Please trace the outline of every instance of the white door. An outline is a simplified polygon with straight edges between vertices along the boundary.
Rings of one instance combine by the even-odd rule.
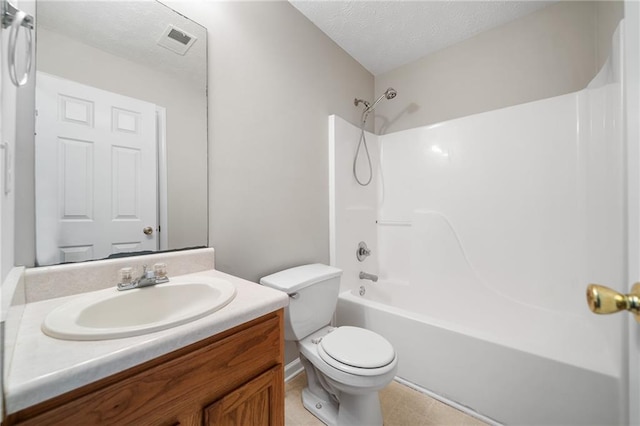
[[[627,240],[628,280],[629,292],[631,292],[631,283],[640,281],[640,4],[636,1],[625,1],[624,35],[624,110],[627,165]],[[633,316],[628,316],[628,363],[625,370],[627,388],[623,393],[628,402],[628,416],[629,424],[640,425],[640,325]],[[621,310],[622,304],[613,304],[613,291],[607,298],[606,291],[600,288],[598,296],[593,298],[599,303],[598,309],[605,312]],[[606,350],[603,342],[596,339],[592,343],[595,350]],[[635,296],[640,296],[639,289],[634,289]],[[615,286],[617,283],[608,283]]]
[[[628,182],[629,254],[629,282],[640,281],[640,4],[636,1],[625,1],[625,39],[624,64],[625,88],[626,130],[628,161]],[[629,317],[629,355],[628,360],[629,394],[629,416],[630,424],[640,425],[640,325]]]
[[[36,252],[38,265],[103,258],[113,253],[157,249],[157,159],[155,105],[39,72],[36,83]]]

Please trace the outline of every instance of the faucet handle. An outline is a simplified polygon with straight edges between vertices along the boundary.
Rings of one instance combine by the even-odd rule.
[[[124,267],[126,268],[121,268],[119,271],[119,282],[123,284],[126,284],[131,282],[133,278],[133,268],[129,267]]]
[[[367,246],[367,245],[364,241],[360,241],[358,245],[356,252],[356,256],[358,260],[358,261],[362,262],[366,259],[365,258],[371,255],[371,251]]]
[[[161,278],[165,278],[167,275],[166,263],[155,263],[153,267],[154,273],[156,277]]]

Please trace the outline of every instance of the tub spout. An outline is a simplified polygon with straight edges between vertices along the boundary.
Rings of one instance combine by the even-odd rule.
[[[361,271],[359,274],[359,278],[361,279],[365,279],[370,280],[373,282],[377,282],[378,281],[378,277],[377,275],[364,272]]]

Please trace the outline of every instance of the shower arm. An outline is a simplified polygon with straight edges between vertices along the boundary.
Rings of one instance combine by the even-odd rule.
[[[356,98],[354,100],[354,104],[357,108],[361,102],[365,107],[364,112],[367,113],[371,112],[381,100],[387,96],[386,91],[385,93],[378,97],[372,104],[365,100]]]
[[[388,94],[384,93],[375,100],[373,104],[370,105],[370,106],[365,103],[365,107],[366,107],[365,111],[370,112],[372,111],[381,100],[387,96],[387,95]]]

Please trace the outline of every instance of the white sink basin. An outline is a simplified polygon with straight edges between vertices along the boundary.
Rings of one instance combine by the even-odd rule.
[[[232,301],[236,294],[236,287],[228,281],[211,277],[201,276],[188,279],[172,279],[169,283],[118,292],[115,287],[80,296],[50,312],[42,323],[42,331],[51,337],[68,340],[106,340],[140,335],[168,328],[199,319],[220,309]]]

